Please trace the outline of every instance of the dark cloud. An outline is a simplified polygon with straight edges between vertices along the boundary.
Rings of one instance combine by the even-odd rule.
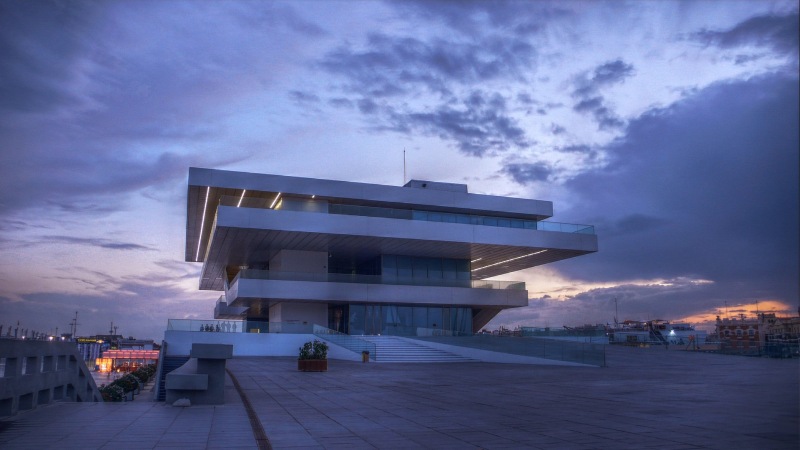
[[[338,98],[333,98],[329,100],[328,99],[328,104],[334,107],[339,108],[352,108],[353,106],[353,101],[350,100],[346,98],[336,97]]]
[[[530,143],[516,121],[507,114],[505,98],[497,94],[490,95],[479,91],[474,91],[461,101],[459,105],[445,104],[430,112],[399,111],[386,107],[381,110],[387,124],[385,128],[404,133],[419,133],[436,136],[445,140],[454,141],[458,149],[466,154],[480,157],[505,151],[514,148],[527,148]]]
[[[523,2],[519,1],[505,2],[490,2],[479,0],[451,1],[441,1],[413,0],[412,1],[394,2],[393,6],[414,15],[417,20],[437,24],[445,24],[451,29],[467,36],[473,36],[490,31],[500,31],[509,33],[516,36],[526,37],[538,34],[548,22],[571,16],[573,13],[557,4],[544,2]]]
[[[69,236],[51,235],[42,237],[42,242],[53,243],[61,243],[90,246],[116,250],[154,250],[154,249],[143,245],[131,243],[115,241],[101,238],[82,238]]]
[[[264,66],[261,48],[251,44],[267,32],[255,29],[245,33],[195,33],[205,25],[204,3],[183,9],[186,5],[175,2],[154,2],[146,12],[126,2],[28,2],[11,0],[0,5],[0,136],[0,216],[29,208],[53,208],[60,212],[101,214],[124,209],[130,194],[184,180],[187,166],[218,166],[246,158],[257,150],[250,148],[210,148],[213,138],[225,138],[228,130],[220,116],[222,106],[254,92],[249,79]],[[241,27],[234,12],[260,8],[257,4],[224,4],[215,13],[214,28]],[[273,21],[290,21],[291,11],[283,6],[272,13]],[[184,27],[164,26],[177,13],[183,14]],[[260,86],[268,81],[268,75],[260,75]]]
[[[798,297],[798,155],[798,85],[796,75],[792,77],[776,75],[713,85],[665,109],[650,111],[629,124],[626,136],[607,148],[611,163],[603,169],[580,175],[567,183],[575,206],[568,214],[595,225],[600,238],[600,251],[592,256],[553,265],[569,276],[589,281],[647,279],[699,278],[714,281],[695,299],[701,308],[713,307],[726,300],[774,299],[794,303]],[[679,302],[681,296],[669,294],[670,302]]]
[[[768,14],[750,18],[726,30],[714,30],[704,29],[694,34],[692,38],[707,45],[713,45],[727,49],[749,46],[767,47],[777,53],[786,55],[797,59],[800,30],[798,12],[796,11],[786,14]]]
[[[591,147],[587,145],[571,145],[569,146],[560,147],[558,150],[562,152],[571,153],[590,154],[596,151]]]
[[[571,95],[577,100],[572,109],[578,112],[592,115],[598,124],[599,129],[603,130],[620,129],[624,127],[625,123],[608,105],[605,99],[600,93],[603,88],[621,83],[634,74],[633,66],[619,59],[602,64],[589,72],[583,73],[576,77],[574,90]]]
[[[60,332],[67,332],[69,323],[78,310],[78,334],[84,336],[104,333],[112,320],[122,335],[161,340],[168,319],[207,318],[219,293],[209,292],[199,292],[194,289],[187,290],[181,283],[188,279],[197,280],[202,265],[192,265],[172,260],[158,260],[152,271],[140,275],[114,276],[99,270],[82,267],[56,267],[63,275],[43,275],[47,279],[52,279],[72,289],[78,286],[86,289],[91,294],[37,292],[22,295],[15,299],[0,296],[0,312],[13,311],[13,315],[5,314],[1,317],[4,327],[19,320],[22,326],[42,332],[54,333],[57,326]]]
[[[159,186],[185,178],[187,167],[206,159],[202,156],[184,156],[167,153],[148,159],[137,159],[124,155],[107,155],[102,153],[74,154],[64,150],[65,154],[43,155],[19,154],[25,149],[14,149],[0,156],[0,161],[16,164],[0,165],[0,214],[9,213],[20,209],[54,207],[63,212],[74,213],[105,214],[126,209],[126,199],[118,195]],[[29,149],[36,153],[47,151],[43,147],[31,142]],[[62,148],[56,144],[55,150]]]
[[[373,130],[412,133],[438,137],[451,142],[461,151],[469,155],[484,156],[530,145],[524,131],[510,113],[506,96],[483,87],[499,81],[524,82],[535,68],[537,52],[529,41],[504,28],[500,32],[456,38],[452,35],[422,39],[415,36],[394,36],[383,33],[370,33],[363,43],[347,43],[328,53],[316,65],[333,76],[331,82],[340,93],[330,102],[337,107],[356,107],[364,116]],[[410,11],[422,11],[431,7],[434,15],[424,20],[438,21],[449,15],[450,5],[394,4],[398,8]],[[520,93],[515,98],[517,105],[528,106],[536,102],[526,93]],[[483,9],[483,4],[465,5],[459,7]]]
[[[516,99],[517,97],[517,101],[525,105],[531,105],[535,103],[535,102],[531,96],[527,93],[518,93]]]
[[[634,71],[633,66],[621,60],[616,60],[600,65],[595,69],[590,81],[595,88],[611,85],[623,82],[624,80],[633,75]]]
[[[69,332],[69,324],[78,310],[78,335],[85,336],[106,333],[112,321],[119,327],[118,332],[126,336],[132,336],[143,339],[155,339],[158,343],[162,338],[169,318],[207,318],[209,308],[213,308],[213,299],[206,298],[205,301],[198,301],[198,293],[188,294],[181,289],[163,285],[155,286],[151,283],[127,283],[119,286],[119,291],[113,293],[93,295],[84,295],[53,293],[43,293],[25,294],[19,301],[0,296],[0,311],[14,311],[13,315],[6,315],[2,318],[4,327],[20,322],[20,327],[47,333],[55,333],[57,328],[59,333]]]
[[[712,298],[720,304],[724,303],[724,298],[717,297],[717,287],[712,283],[706,283],[686,278],[673,278],[650,284],[623,284],[607,288],[596,288],[574,295],[561,296],[557,298],[547,295],[530,299],[528,307],[510,310],[499,315],[493,322],[511,325],[531,325],[542,326],[553,325],[612,324],[617,310],[619,314],[618,321],[631,320],[663,319],[672,320],[708,312],[708,299]]]
[[[291,90],[293,91],[289,91],[289,97],[293,100],[299,103],[316,103],[320,101],[319,97],[313,93],[300,91],[296,90]]]
[[[74,61],[83,55],[87,45],[82,36],[82,32],[102,11],[102,5],[93,6],[85,2],[45,2],[4,1],[0,5],[0,110],[6,113],[10,111],[27,113],[52,111],[64,106],[73,106],[82,103],[80,96],[70,89],[70,84],[79,75],[70,64],[53,64],[57,60]]]
[[[364,114],[373,114],[379,111],[379,107],[377,103],[370,99],[365,98],[357,101],[357,105],[360,112]]]
[[[346,80],[344,86],[345,91],[373,97],[386,97],[406,95],[422,88],[429,92],[447,96],[451,94],[451,84],[468,85],[508,77],[521,79],[534,63],[536,55],[533,46],[523,40],[492,38],[479,43],[459,42],[436,39],[425,41],[411,37],[394,37],[382,34],[370,34],[364,47],[343,46],[327,54],[319,64],[323,69]]]
[[[535,182],[543,182],[548,180],[552,174],[552,170],[547,164],[541,163],[513,163],[505,166],[502,171],[506,174],[512,177],[513,180],[520,184],[524,185]]]

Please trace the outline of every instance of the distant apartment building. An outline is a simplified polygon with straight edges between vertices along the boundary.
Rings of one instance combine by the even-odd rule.
[[[765,342],[777,342],[791,340],[798,340],[800,337],[800,316],[796,317],[779,317],[774,313],[764,313],[759,315],[760,320],[764,325]]]
[[[716,333],[719,339],[725,346],[733,351],[743,351],[758,350],[763,342],[765,326],[763,322],[758,317],[754,318],[748,318],[743,315],[738,318],[729,318],[721,319],[718,315],[716,319]]]
[[[216,319],[243,319],[247,331],[275,331],[269,324],[316,324],[350,335],[378,335],[471,334],[478,331],[502,310],[528,305],[528,295],[524,281],[496,281],[497,276],[598,251],[598,242],[592,226],[547,222],[553,213],[552,202],[469,193],[466,185],[414,180],[402,187],[339,181],[193,168],[189,172],[185,260],[203,264],[198,288],[223,292],[215,310]]]

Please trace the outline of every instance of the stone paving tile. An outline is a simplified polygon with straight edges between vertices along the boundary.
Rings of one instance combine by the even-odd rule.
[[[732,448],[800,449],[798,428],[798,361],[760,359],[652,349],[607,347],[607,368],[590,368],[469,363],[399,365],[332,361],[328,373],[309,374],[297,372],[293,358],[235,358],[228,363],[238,378],[275,449],[330,448],[439,448],[653,449]],[[232,385],[226,387],[226,405],[178,408],[141,400],[125,404],[87,404],[57,403],[18,415],[0,436],[0,448],[117,448],[256,448],[246,413]]]
[[[472,444],[488,448],[645,448],[667,442],[674,447],[728,448],[740,441],[765,448],[797,448],[797,408],[785,399],[798,390],[797,362],[742,358],[674,351],[656,353],[648,349],[608,348],[609,368],[586,368],[487,364],[372,365],[335,361],[327,374],[298,374],[291,358],[236,358],[229,365],[239,378],[249,378],[247,393],[262,420],[281,423],[285,416],[300,424],[318,443],[333,445],[335,440],[325,441],[325,434],[340,433],[343,437],[353,433],[377,448],[425,447],[430,448],[464,448]],[[778,439],[743,433],[743,427],[732,418],[745,421],[750,428],[772,433]],[[756,381],[755,376],[772,380],[768,385]],[[727,369],[721,377],[718,372],[721,366]],[[291,445],[291,441],[281,440],[279,444]],[[713,412],[703,405],[714,404]],[[342,428],[329,426],[331,420]],[[747,413],[735,414],[740,408]]]

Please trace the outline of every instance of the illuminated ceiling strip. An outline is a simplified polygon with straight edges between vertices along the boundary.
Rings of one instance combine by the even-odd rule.
[[[196,255],[196,260],[199,261],[199,256],[200,248],[202,240],[205,219],[207,208],[208,201],[210,190],[210,185],[206,192],[204,208],[202,218],[201,227],[198,239],[198,243]]]
[[[495,266],[516,260],[535,255],[543,253],[547,251],[547,249],[543,250],[542,250],[528,254],[517,257],[511,258],[506,260],[491,264],[478,268],[472,270],[472,272]]]
[[[271,209],[273,208],[280,197],[281,196],[281,192],[279,192],[273,201],[269,208]]]
[[[246,192],[246,189],[244,190],[243,191],[239,201],[237,205],[237,208],[240,207],[241,204]]]
[[[471,263],[473,263],[479,261],[483,259],[484,258],[480,257],[479,258],[472,260],[471,259]]]

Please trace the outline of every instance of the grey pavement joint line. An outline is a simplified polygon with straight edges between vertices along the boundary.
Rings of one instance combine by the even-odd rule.
[[[271,444],[260,421],[253,408],[248,398],[241,387],[235,375],[230,370],[226,368],[226,371],[230,377],[236,389],[240,396],[247,413],[250,422],[254,437],[258,446],[259,450],[272,450]]]

